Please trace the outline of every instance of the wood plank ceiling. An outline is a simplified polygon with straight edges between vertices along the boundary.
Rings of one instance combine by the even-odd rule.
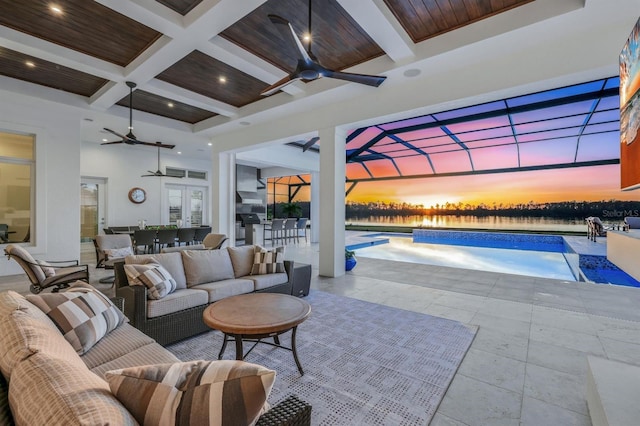
[[[129,65],[147,60],[148,53],[161,45],[162,32],[147,26],[159,21],[149,12],[143,23],[123,14],[125,10],[136,10],[136,5],[118,7],[119,12],[93,0],[60,0],[56,2],[64,12],[53,14],[50,2],[43,0],[0,0],[0,25],[18,32],[121,67],[124,76]],[[216,116],[215,107],[207,107],[207,97],[212,105],[222,103],[238,109],[264,98],[260,94],[269,84],[230,65],[221,58],[213,58],[211,51],[193,50],[182,57],[175,58],[154,76],[157,81],[180,89],[179,102],[166,96],[171,90],[153,93],[156,84],[146,87],[143,81],[134,94],[134,109],[192,124]],[[283,37],[266,15],[275,14],[287,19],[300,37],[308,30],[308,0],[269,0],[232,23],[218,35],[225,40],[288,74],[296,67],[298,55],[294,45]],[[381,56],[384,52],[350,14],[335,0],[314,0],[312,17],[312,52],[325,67],[336,70],[343,70]],[[383,0],[415,43],[530,2],[530,0]],[[31,56],[29,51],[19,52],[0,45],[0,75],[49,87],[91,98],[110,82],[102,75],[93,75],[91,66],[77,70]],[[181,17],[202,8],[202,0],[155,0],[158,4]],[[193,106],[187,103],[189,91],[201,96]],[[128,96],[119,99],[117,105],[128,106]]]

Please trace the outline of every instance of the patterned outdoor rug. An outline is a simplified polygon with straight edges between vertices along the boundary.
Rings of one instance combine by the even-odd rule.
[[[293,393],[312,405],[312,425],[428,425],[476,334],[477,328],[464,325],[458,322],[313,290],[306,299],[312,306],[311,317],[299,326],[296,338],[299,358],[305,374],[301,377],[297,369],[291,352],[265,345],[258,345],[245,360],[277,370],[277,378],[269,399],[272,405]],[[213,331],[166,347],[182,360],[216,359],[222,342],[222,333]],[[232,360],[235,356],[235,346],[230,342],[223,358]],[[280,342],[286,346],[290,345],[290,332],[280,336]]]

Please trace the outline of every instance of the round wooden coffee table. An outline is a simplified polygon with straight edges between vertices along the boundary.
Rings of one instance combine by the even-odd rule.
[[[311,312],[311,307],[305,300],[289,295],[273,293],[252,293],[229,297],[216,302],[208,306],[203,313],[203,322],[210,327],[224,333],[224,341],[218,359],[222,358],[228,341],[235,340],[236,352],[236,360],[243,360],[259,342],[281,348],[291,351],[300,374],[304,374],[303,370],[297,356],[295,341],[297,326],[308,318]],[[292,329],[290,348],[281,345],[278,336]],[[245,354],[243,350],[243,341],[253,342],[254,344]],[[273,336],[274,343],[261,340]]]

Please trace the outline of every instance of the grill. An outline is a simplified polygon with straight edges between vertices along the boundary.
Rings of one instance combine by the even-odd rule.
[[[262,222],[261,221],[258,215],[254,213],[249,213],[251,214],[238,214],[239,219],[243,226],[255,224],[259,224]]]

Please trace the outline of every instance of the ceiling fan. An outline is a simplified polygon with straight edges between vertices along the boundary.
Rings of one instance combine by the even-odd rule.
[[[308,46],[306,50],[298,37],[289,21],[279,16],[270,14],[268,16],[272,23],[275,24],[285,38],[289,39],[295,44],[300,55],[298,60],[296,69],[290,74],[262,91],[261,95],[266,96],[270,95],[290,84],[296,81],[301,80],[308,82],[323,77],[338,79],[378,87],[387,77],[334,71],[326,68],[321,65],[311,50],[311,40],[309,37]],[[310,35],[311,33],[311,0],[309,0],[309,20],[308,29]]]
[[[302,147],[302,151],[305,152],[313,146],[320,138],[318,137],[313,137],[307,141],[299,141],[304,143]]]
[[[123,135],[108,128],[104,128],[104,130],[112,134],[121,138],[121,141],[107,142],[103,143],[100,145],[118,144],[123,143],[133,145],[137,145],[158,146],[164,148],[173,149],[175,145],[166,144],[159,142],[155,143],[139,141],[133,133],[132,116],[133,107],[132,104],[132,96],[133,90],[137,85],[133,82],[129,82],[129,81],[125,84],[130,88],[129,99],[129,132],[127,135]]]
[[[157,157],[157,170],[155,171],[148,170],[149,174],[141,175],[141,177],[167,177],[167,175],[163,173],[160,169],[160,148],[166,148],[166,146],[160,142],[156,142],[156,144],[148,144],[157,146],[158,150]],[[169,145],[172,149],[175,145]],[[173,177],[183,177],[181,176],[170,176]]]

